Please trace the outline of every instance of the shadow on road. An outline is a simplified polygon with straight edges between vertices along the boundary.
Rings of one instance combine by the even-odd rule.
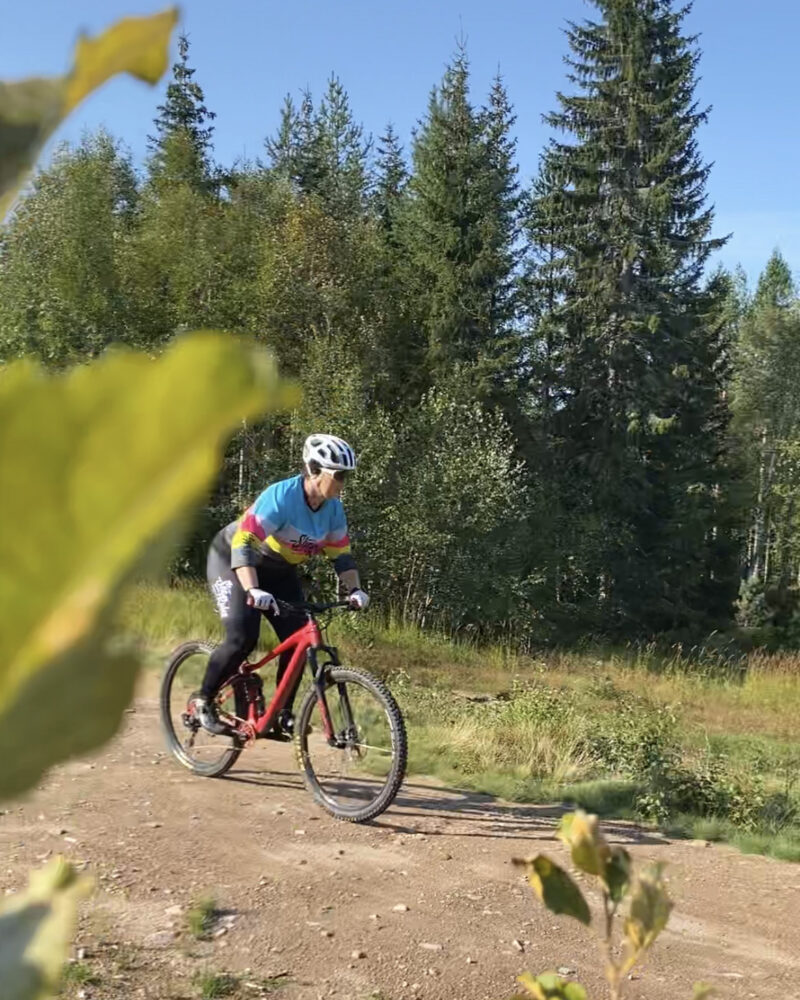
[[[501,838],[552,841],[557,839],[554,831],[557,819],[569,810],[566,806],[549,804],[522,805],[504,802],[484,793],[410,781],[405,781],[390,809],[368,825],[400,834],[424,834],[428,836]],[[300,774],[292,771],[266,771],[252,770],[232,770],[223,780],[270,788],[288,789],[308,796]],[[666,844],[670,841],[634,824],[603,818],[603,830],[610,843],[629,844]]]

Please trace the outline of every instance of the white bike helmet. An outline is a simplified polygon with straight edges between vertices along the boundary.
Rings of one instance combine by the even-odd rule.
[[[315,461],[322,469],[353,471],[356,467],[356,459],[352,448],[343,440],[335,436],[327,434],[312,434],[306,439],[303,449],[303,460],[306,465]]]

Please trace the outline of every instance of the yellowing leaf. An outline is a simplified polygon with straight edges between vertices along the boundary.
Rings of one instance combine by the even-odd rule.
[[[514,863],[527,869],[529,883],[538,897],[551,912],[569,915],[587,925],[591,923],[591,915],[587,904],[579,888],[566,872],[544,855],[538,855],[534,858],[521,861],[515,859]]]
[[[692,1000],[707,1000],[717,992],[714,988],[707,984],[701,983],[695,983],[693,991]]]
[[[171,8],[153,16],[122,19],[95,39],[81,37],[76,48],[74,67],[67,80],[64,113],[68,113],[90,93],[118,73],[127,72],[152,85],[159,80],[167,68],[169,38],[178,18],[177,8]]]
[[[630,874],[630,857],[627,851],[620,847],[611,848],[600,829],[597,817],[579,810],[573,813],[567,813],[561,819],[558,830],[558,837],[570,848],[573,864],[582,871],[599,877],[604,884],[612,900],[617,902],[621,900],[628,886]]]
[[[535,1000],[587,1000],[587,995],[585,990],[580,984],[562,979],[554,973],[548,972],[535,977],[530,973],[526,972],[519,976],[517,981],[522,985]]]
[[[609,846],[599,828],[597,815],[589,815],[579,810],[574,813],[569,813],[562,817],[558,832],[559,837],[570,849],[573,862],[580,870],[588,874],[600,876],[604,874],[606,861],[610,853]]]
[[[673,904],[669,897],[661,875],[664,866],[657,864],[645,868],[637,879],[631,900],[630,913],[625,923],[625,934],[634,953],[650,947],[667,923]]]
[[[129,72],[141,79],[156,83],[166,68],[169,39],[177,18],[177,8],[171,9],[150,17],[126,19],[113,26],[96,39],[79,39],[74,65],[68,76],[56,78],[35,78],[12,83],[0,82],[0,221],[8,210],[24,176],[32,166],[41,148],[63,118],[89,93],[116,73]]]
[[[74,931],[78,901],[89,892],[89,880],[77,878],[73,869],[61,859],[56,859],[41,870],[31,875],[29,889],[25,892],[5,898],[0,906],[0,978],[3,1000],[38,1000],[52,995],[59,980],[63,962]]]
[[[297,396],[280,383],[274,365],[267,354],[230,336],[199,334],[180,338],[157,362],[125,350],[61,376],[50,376],[31,364],[18,363],[0,372],[0,586],[3,626],[0,630],[0,759],[14,763],[0,770],[0,797],[19,794],[40,778],[43,770],[63,757],[92,749],[112,735],[131,696],[137,661],[123,650],[108,650],[110,622],[124,582],[162,564],[175,547],[192,506],[202,497],[217,471],[221,444],[243,418],[295,404]]]

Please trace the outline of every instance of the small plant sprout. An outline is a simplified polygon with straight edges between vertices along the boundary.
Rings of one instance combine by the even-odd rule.
[[[659,863],[648,864],[634,877],[630,855],[623,847],[609,845],[599,827],[597,816],[578,811],[563,816],[558,827],[558,836],[570,850],[572,863],[580,871],[595,878],[599,884],[602,901],[602,926],[598,931],[609,989],[608,1000],[620,1000],[626,978],[646,954],[666,925],[673,906],[663,878],[663,865]],[[541,902],[553,913],[567,915],[589,927],[593,922],[591,910],[581,890],[569,873],[543,854],[527,859],[514,859],[514,864],[525,870],[530,885]],[[514,996],[515,1000],[589,1000],[585,988],[578,983],[565,980],[555,973],[547,972],[538,976],[526,972],[517,980],[526,992]],[[621,906],[627,900],[627,914],[623,922],[623,939],[619,948],[615,946],[615,921]],[[712,994],[711,987],[696,983],[692,1000],[705,1000]]]

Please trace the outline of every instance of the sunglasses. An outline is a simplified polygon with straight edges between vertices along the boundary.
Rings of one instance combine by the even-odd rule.
[[[324,470],[324,472],[338,482],[341,483],[345,482],[349,474],[349,470],[328,470]]]

